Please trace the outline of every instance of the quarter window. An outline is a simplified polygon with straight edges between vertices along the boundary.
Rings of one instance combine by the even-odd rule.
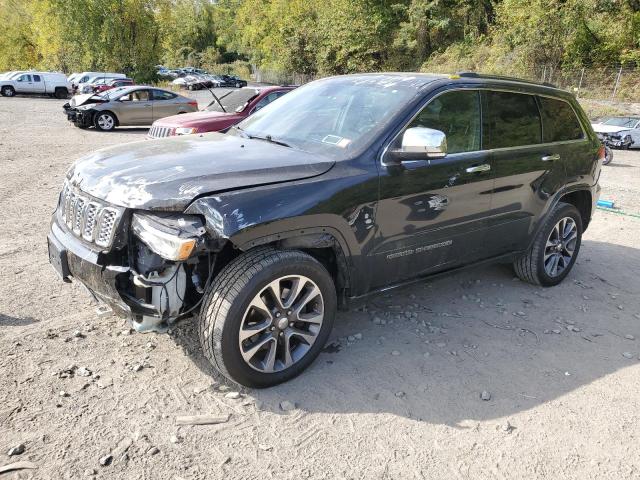
[[[424,127],[442,131],[447,136],[447,152],[452,154],[480,150],[481,133],[480,128],[480,99],[478,91],[454,91],[443,94],[430,101],[407,128]]]
[[[574,140],[583,138],[584,134],[576,115],[570,104],[564,101],[545,97],[539,97],[540,104],[543,122],[543,132],[544,142],[553,142]]]
[[[483,134],[484,138],[483,146],[489,149],[513,147],[538,144],[542,142],[542,133],[540,116],[534,95],[506,92],[488,91],[486,95],[487,112],[484,116]]]

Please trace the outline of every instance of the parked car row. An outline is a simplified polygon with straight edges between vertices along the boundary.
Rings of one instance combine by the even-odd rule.
[[[177,78],[195,74],[204,74],[209,73],[202,69],[191,67],[187,67],[175,69],[168,69],[167,67],[160,65],[156,66],[158,76],[165,78]]]
[[[247,86],[247,82],[235,76],[227,75],[194,74],[193,74],[178,78],[177,78],[171,83],[190,90],[198,90],[207,88],[226,87],[230,87],[241,88]]]

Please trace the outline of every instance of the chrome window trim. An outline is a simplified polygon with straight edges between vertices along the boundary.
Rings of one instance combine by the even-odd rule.
[[[579,124],[582,131],[582,138],[578,139],[557,141],[509,147],[503,147],[492,149],[485,149],[447,154],[444,158],[454,155],[477,153],[485,153],[498,152],[535,147],[555,146],[583,142],[588,140],[585,129],[580,117],[571,103],[564,99],[549,94],[526,92],[519,91],[515,89],[504,88],[478,87],[473,86],[469,88],[457,87],[443,90],[434,96],[425,101],[416,112],[393,137],[385,146],[380,155],[380,164],[386,167],[391,165],[384,162],[384,158],[390,147],[429,103],[446,93],[457,91],[495,91],[520,94],[525,95],[531,95],[535,97],[543,97],[564,102],[570,106]],[[480,104],[481,126],[481,143],[482,141],[482,126],[484,118],[483,109],[481,100]],[[544,135],[544,124],[539,106],[538,106],[542,128],[541,135]],[[428,162],[441,160],[443,159],[430,159]]]

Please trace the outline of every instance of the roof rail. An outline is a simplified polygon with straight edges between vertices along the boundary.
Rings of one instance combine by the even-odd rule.
[[[457,72],[456,75],[462,78],[477,78],[492,79],[510,81],[529,84],[540,85],[553,88],[558,88],[557,86],[551,83],[547,82],[539,82],[513,77],[497,75],[493,75],[483,74],[475,72],[469,71],[463,71],[461,72]]]

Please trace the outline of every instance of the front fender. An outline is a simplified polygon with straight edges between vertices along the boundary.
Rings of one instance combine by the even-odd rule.
[[[325,175],[309,180],[230,191],[197,199],[186,209],[185,213],[202,215],[205,219],[205,227],[212,236],[229,240],[236,248],[245,251],[260,245],[308,235],[331,235],[344,255],[351,280],[352,294],[367,288],[367,263],[365,258],[375,236],[375,213],[378,191],[377,176],[362,171],[360,175]]]

